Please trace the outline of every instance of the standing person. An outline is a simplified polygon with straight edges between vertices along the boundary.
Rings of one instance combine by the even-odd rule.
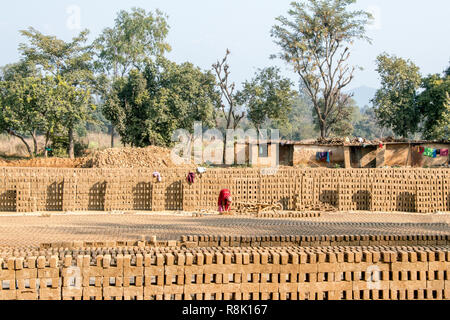
[[[221,213],[225,211],[230,211],[230,206],[232,202],[231,192],[227,189],[224,189],[220,191],[218,202],[219,210],[220,214]]]

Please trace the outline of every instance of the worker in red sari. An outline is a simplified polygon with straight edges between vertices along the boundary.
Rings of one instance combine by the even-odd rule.
[[[224,189],[220,191],[218,202],[219,210],[220,214],[221,213],[225,211],[230,211],[230,207],[232,202],[231,192],[227,189]]]

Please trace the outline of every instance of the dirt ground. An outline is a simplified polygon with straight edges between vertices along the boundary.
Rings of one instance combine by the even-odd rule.
[[[155,236],[162,240],[177,240],[183,235],[218,235],[241,236],[289,235],[417,235],[450,234],[450,214],[432,215],[409,214],[403,213],[370,213],[366,212],[350,213],[323,213],[320,217],[310,218],[265,219],[261,218],[208,215],[201,217],[193,217],[191,213],[138,213],[132,214],[103,214],[93,213],[71,214],[62,214],[47,216],[27,216],[0,214],[0,248],[6,248],[35,247],[42,243],[69,241],[102,241],[135,240]]]

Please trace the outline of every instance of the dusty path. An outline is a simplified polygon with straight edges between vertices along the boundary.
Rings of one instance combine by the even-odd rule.
[[[54,215],[50,217],[28,216],[12,216],[0,215],[0,247],[20,247],[35,246],[41,243],[81,240],[86,241],[121,240],[133,240],[154,235],[163,240],[173,240],[178,239],[183,235],[220,235],[243,236],[284,235],[343,235],[347,234],[356,235],[409,235],[432,234],[450,234],[450,215],[427,215],[392,213],[388,214],[376,213],[344,213],[324,214],[317,218],[279,219],[264,219],[248,217],[237,217],[207,216],[196,218],[188,215],[146,214],[136,214],[130,215],[85,214],[75,215]]]

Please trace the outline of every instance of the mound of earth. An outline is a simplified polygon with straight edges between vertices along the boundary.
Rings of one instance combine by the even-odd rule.
[[[188,167],[191,165],[181,164],[181,158],[177,157],[172,158],[171,151],[172,150],[161,147],[151,146],[146,148],[120,148],[108,149],[96,152],[90,157],[86,158],[82,167],[87,168],[163,168]]]
[[[77,168],[81,167],[85,163],[85,159],[81,158],[76,159],[60,158],[34,158],[36,159],[13,160],[6,160],[0,159],[0,167],[26,167],[39,168],[37,167],[46,168]]]

